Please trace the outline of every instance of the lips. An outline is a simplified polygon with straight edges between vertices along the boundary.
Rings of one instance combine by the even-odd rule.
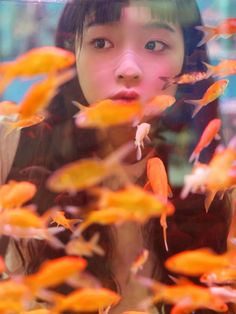
[[[111,97],[109,97],[113,100],[124,101],[132,101],[136,100],[140,97],[138,93],[137,92],[132,90],[131,91],[125,90],[127,91],[121,91],[115,94]]]

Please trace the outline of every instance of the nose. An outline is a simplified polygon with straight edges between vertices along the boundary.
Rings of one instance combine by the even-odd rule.
[[[126,53],[122,58],[119,63],[118,66],[115,71],[116,80],[126,85],[127,87],[131,86],[136,85],[141,81],[142,77],[142,73],[141,69],[138,64],[137,59],[137,57],[132,53]]]

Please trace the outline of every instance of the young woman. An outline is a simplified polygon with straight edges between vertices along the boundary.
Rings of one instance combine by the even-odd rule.
[[[168,171],[173,167],[173,163],[179,152],[187,161],[190,152],[208,122],[217,116],[217,103],[215,102],[201,110],[195,118],[191,118],[193,107],[182,100],[199,98],[212,82],[208,79],[192,85],[172,85],[163,91],[164,80],[160,77],[173,77],[179,74],[205,70],[203,61],[207,62],[206,46],[196,47],[203,34],[194,27],[202,24],[199,11],[194,0],[149,0],[145,1],[107,0],[69,0],[63,12],[57,30],[56,45],[75,52],[78,77],[64,86],[49,107],[49,116],[47,121],[36,127],[22,130],[21,136],[13,165],[7,179],[30,180],[38,186],[38,192],[33,201],[41,213],[53,205],[83,205],[89,202],[86,192],[78,193],[74,198],[66,194],[56,195],[46,189],[45,182],[49,174],[65,164],[83,157],[96,156],[103,158],[126,142],[134,139],[136,129],[130,126],[113,127],[104,132],[93,129],[80,129],[75,127],[73,116],[77,110],[72,104],[73,99],[87,106],[106,98],[129,101],[136,100],[146,101],[159,94],[175,95],[177,103],[161,116],[153,119],[151,136],[156,155],[163,160]],[[150,251],[150,258],[144,269],[142,274],[163,282],[172,283],[163,265],[166,258],[180,251],[201,247],[210,247],[220,254],[226,250],[226,243],[231,214],[229,201],[227,195],[222,201],[216,196],[207,215],[204,208],[204,195],[191,194],[184,201],[179,198],[181,187],[170,182],[173,195],[172,201],[176,209],[175,215],[168,218],[168,238],[169,252],[165,248],[159,219],[151,219],[147,225],[142,227],[134,223],[127,223],[119,227],[102,227],[95,224],[85,231],[85,236],[89,239],[97,230],[101,234],[100,244],[105,250],[105,256],[98,256],[88,259],[88,270],[100,280],[104,286],[119,291],[124,300],[110,312],[114,314],[136,309],[141,297],[146,295],[147,291],[128,279],[130,264],[144,246]],[[42,241],[11,241],[9,246],[6,238],[1,250],[6,252],[14,262],[12,266],[12,272],[34,273],[44,260],[66,254],[61,250],[55,250]],[[145,150],[141,161],[137,163],[133,153],[126,158],[127,168],[137,171],[137,184],[143,186],[146,181],[146,163],[151,147]],[[194,135],[185,147],[185,152],[177,150],[183,132]],[[216,145],[212,143],[201,157],[203,162],[209,162]],[[68,241],[70,234],[66,232],[60,235],[63,241]],[[69,288],[64,286],[57,288],[66,293]],[[171,140],[171,146],[168,141],[167,134]],[[112,183],[106,182],[108,186],[112,187]],[[164,313],[168,313],[167,305]]]

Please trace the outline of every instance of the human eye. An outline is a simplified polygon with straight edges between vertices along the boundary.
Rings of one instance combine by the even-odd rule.
[[[108,40],[104,38],[97,38],[93,39],[90,43],[94,48],[101,49],[105,49],[110,48],[112,47],[112,43]]]
[[[151,40],[146,43],[145,48],[148,50],[159,52],[161,52],[167,48],[168,48],[168,45],[161,41],[155,40]]]

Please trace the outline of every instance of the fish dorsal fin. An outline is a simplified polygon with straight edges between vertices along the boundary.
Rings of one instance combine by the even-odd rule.
[[[80,110],[84,110],[88,109],[88,107],[84,105],[83,105],[80,103],[76,101],[72,101],[72,104],[78,108]]]

